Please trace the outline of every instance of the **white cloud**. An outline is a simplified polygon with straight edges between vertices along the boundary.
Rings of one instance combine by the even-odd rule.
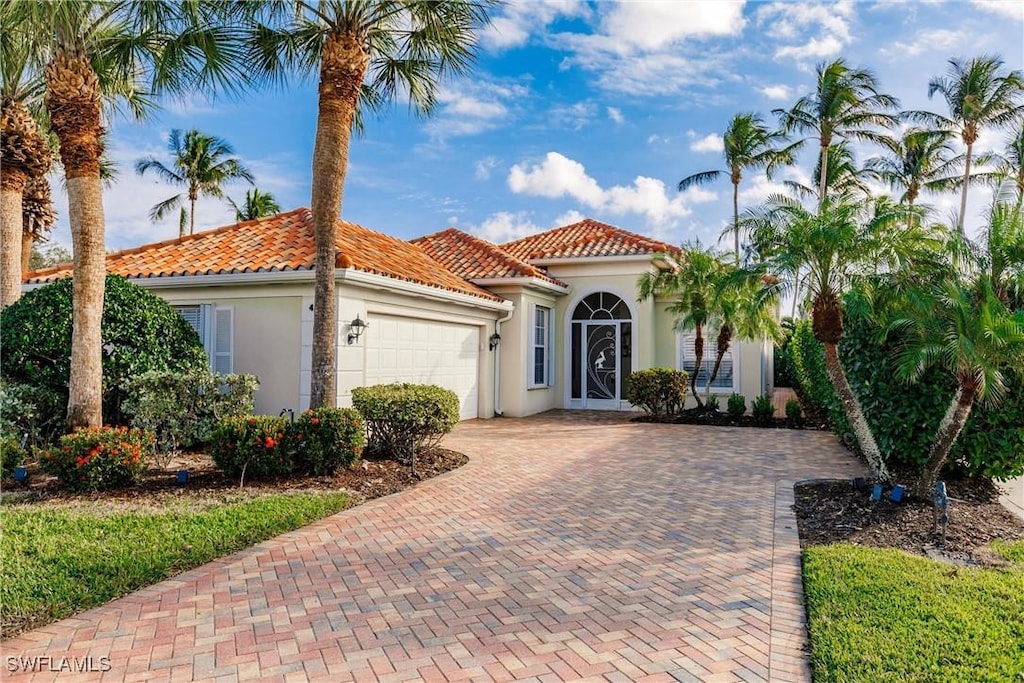
[[[896,60],[910,56],[911,57],[930,52],[938,52],[945,53],[952,49],[966,45],[971,36],[966,32],[943,29],[936,29],[932,30],[919,30],[915,34],[911,42],[902,42],[898,41],[892,44],[891,48],[884,48],[879,50],[880,54]]]
[[[657,134],[651,134],[647,139],[647,144],[652,146],[657,145],[667,145],[671,142],[671,138]]]
[[[553,219],[552,227],[555,228],[573,224],[584,220],[587,216],[576,210],[569,210]]]
[[[770,179],[762,172],[746,175],[742,182],[738,196],[741,212],[746,208],[762,203],[772,194],[781,194],[788,195],[792,194],[782,181],[787,180],[794,181],[809,187],[812,183],[810,175],[800,166],[790,166],[780,170],[775,179]]]
[[[783,43],[775,50],[776,59],[790,58],[800,62],[838,55],[852,40],[850,25],[855,16],[855,7],[852,0],[841,0],[837,2],[772,2],[761,7],[757,13],[757,23],[768,37]]]
[[[478,226],[471,227],[468,231],[477,236],[496,244],[512,241],[545,230],[540,226],[536,225],[529,217],[530,213],[525,211],[516,213],[506,212],[500,212],[493,214],[487,218]]]
[[[972,4],[980,9],[1012,19],[1020,21],[1024,21],[1024,5],[1018,0],[972,0]]]
[[[690,204],[711,201],[718,197],[715,193],[695,188],[679,194],[670,191],[662,180],[643,176],[636,177],[631,185],[602,188],[596,180],[588,175],[583,165],[556,152],[549,152],[542,162],[533,165],[519,164],[513,166],[508,177],[509,188],[515,193],[552,198],[569,197],[586,207],[615,215],[632,213],[643,215],[651,226],[666,226],[691,213]]]
[[[701,153],[707,153],[720,152],[724,150],[724,138],[716,133],[712,133],[705,136],[694,139],[689,146],[689,150]]]
[[[581,130],[586,125],[595,119],[598,114],[598,105],[591,101],[582,101],[574,104],[554,107],[548,112],[549,120],[557,126],[570,128],[575,131]]]
[[[464,79],[442,88],[437,94],[438,112],[424,128],[434,139],[475,135],[495,129],[507,122],[512,116],[511,104],[528,95],[528,87],[515,83],[505,83]]]
[[[792,90],[789,86],[781,84],[776,84],[774,85],[765,86],[759,89],[759,92],[769,99],[776,100],[789,100],[792,95]]]
[[[496,169],[499,165],[498,160],[492,155],[476,161],[474,176],[477,180],[486,180],[490,178],[492,171]]]
[[[481,34],[481,41],[484,46],[497,50],[522,46],[528,42],[532,34],[541,32],[547,25],[561,17],[573,18],[587,15],[590,11],[583,0],[535,0],[530,2],[509,3],[502,14],[495,16]]]
[[[735,35],[741,32],[744,25],[743,10],[745,2],[730,0],[692,0],[688,2],[678,2],[674,0],[611,3],[609,12],[604,14],[601,24],[604,33],[643,50],[657,50],[689,37]]]
[[[606,107],[606,111],[609,118],[615,123],[620,124],[625,122],[625,118],[621,110],[615,107],[609,107]]]

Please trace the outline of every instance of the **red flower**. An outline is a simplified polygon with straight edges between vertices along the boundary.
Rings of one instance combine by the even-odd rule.
[[[273,438],[267,437],[265,440],[265,446],[268,450],[269,449],[273,448],[276,444],[276,443]]]
[[[310,421],[312,425],[316,425],[319,424],[320,420],[318,417],[312,417]]]

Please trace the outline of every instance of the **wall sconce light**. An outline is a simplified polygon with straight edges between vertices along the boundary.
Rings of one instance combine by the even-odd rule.
[[[361,320],[358,316],[349,323],[349,332],[347,338],[347,343],[350,345],[354,344],[361,336],[368,324]]]
[[[501,335],[495,331],[489,338],[489,350],[493,351],[499,346],[501,339]]]

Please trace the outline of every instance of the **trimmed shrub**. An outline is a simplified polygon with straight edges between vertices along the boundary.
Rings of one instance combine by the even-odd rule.
[[[5,479],[12,476],[16,468],[24,463],[26,458],[26,454],[18,439],[12,436],[4,436],[0,438],[0,477]]]
[[[627,378],[625,396],[626,400],[653,416],[676,415],[683,409],[688,391],[688,373],[668,368],[652,368],[631,373]]]
[[[210,454],[216,465],[229,476],[238,478],[242,486],[246,476],[255,478],[287,475],[292,472],[294,464],[292,455],[289,451],[287,440],[288,421],[284,418],[268,416],[231,417],[222,421],[213,432],[210,443]]]
[[[745,398],[742,394],[734,393],[730,395],[727,404],[727,411],[732,417],[737,418],[745,415],[747,407]]]
[[[342,467],[350,466],[358,460],[366,441],[366,433],[362,417],[356,409],[323,409],[307,410],[289,427],[290,439],[296,458],[295,468],[302,472],[319,476],[333,474]]]
[[[767,424],[771,422],[774,414],[774,407],[770,396],[766,395],[760,395],[753,400],[751,406],[751,413],[756,422],[763,424]]]
[[[799,401],[795,399],[791,399],[786,402],[785,409],[787,424],[791,427],[802,427],[804,422],[803,410]]]
[[[251,413],[254,405],[253,396],[260,383],[255,376],[238,374],[221,375],[201,369],[182,372],[167,370],[153,370],[128,379],[124,386],[125,398],[122,404],[123,411],[130,416],[132,426],[152,431],[156,437],[155,455],[162,467],[172,455],[182,449],[208,442],[220,421],[228,418],[245,416]]]
[[[153,446],[153,435],[143,430],[107,426],[96,428],[82,428],[61,437],[58,446],[44,451],[40,457],[40,464],[43,470],[56,476],[63,486],[72,490],[103,490],[127,486],[136,483],[145,467]]]
[[[162,299],[120,276],[107,275],[102,324],[104,351],[102,360],[103,376],[103,413],[105,422],[117,424],[125,421],[121,405],[124,398],[124,380],[153,369],[181,371],[206,368],[208,364],[200,339],[193,328]],[[27,293],[0,313],[0,365],[4,379],[38,388],[49,396],[45,404],[37,404],[41,421],[63,423],[67,403],[72,325],[72,281],[67,278]]]
[[[720,405],[720,400],[718,395],[714,394],[710,394],[705,402],[705,407],[707,411],[714,412],[718,412]]]
[[[452,430],[459,420],[459,400],[454,392],[437,386],[398,383],[354,388],[352,394],[352,403],[365,419],[368,433],[367,453],[381,457],[392,457],[409,463],[415,469],[415,452],[438,444],[443,435]]]

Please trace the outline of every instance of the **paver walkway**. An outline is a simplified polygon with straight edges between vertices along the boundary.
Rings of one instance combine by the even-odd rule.
[[[101,674],[35,673],[35,680],[229,681],[320,680],[630,680],[773,681],[808,680],[796,534],[791,509],[793,480],[859,474],[862,469],[828,434],[806,431],[734,429],[627,423],[628,415],[556,412],[531,418],[476,421],[461,425],[445,444],[472,455],[468,466],[398,495],[374,501],[3,644],[4,656],[90,657],[95,669],[109,658],[110,670]]]

